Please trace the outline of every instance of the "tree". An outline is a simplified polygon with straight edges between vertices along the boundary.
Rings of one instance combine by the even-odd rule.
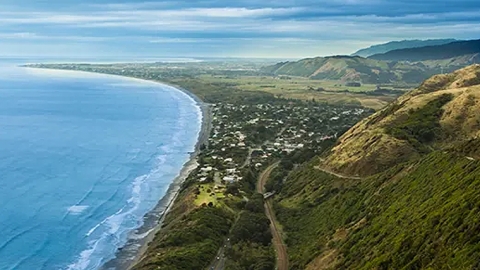
[[[231,194],[235,196],[238,196],[239,195],[239,191],[238,184],[236,183],[231,183],[227,185],[225,192],[226,195]]]

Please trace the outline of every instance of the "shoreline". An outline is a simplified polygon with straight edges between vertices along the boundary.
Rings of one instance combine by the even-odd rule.
[[[182,92],[191,98],[199,108],[202,117],[201,122],[201,126],[193,152],[191,152],[188,160],[183,166],[179,173],[173,180],[169,186],[164,196],[160,198],[155,207],[143,216],[143,225],[136,229],[132,230],[129,234],[127,241],[123,246],[118,248],[113,259],[107,261],[98,269],[107,270],[126,270],[130,269],[141,260],[148,248],[148,244],[153,240],[157,232],[161,230],[165,216],[169,211],[173,205],[179,193],[182,184],[194,169],[198,167],[197,157],[200,152],[201,144],[207,144],[211,128],[211,110],[210,106],[193,93],[179,86],[159,81],[142,79],[134,77],[95,72],[59,69],[24,66],[23,68],[36,70],[57,71],[80,73],[85,73],[103,76],[111,76],[129,79],[136,81],[152,83],[168,86]]]
[[[208,140],[211,127],[211,116],[210,107],[195,96],[195,101],[200,108],[202,113],[202,118],[201,129],[197,141],[194,152],[192,152],[188,161],[183,166],[178,176],[174,178],[165,195],[160,199],[156,206],[143,217],[144,224],[140,227],[132,231],[129,236],[126,244],[122,247],[118,248],[114,258],[103,264],[99,269],[106,270],[126,270],[130,269],[142,259],[148,248],[149,243],[153,240],[155,236],[162,228],[163,222],[166,215],[173,206],[178,195],[182,184],[194,169],[198,167],[197,157],[200,152],[200,146]],[[187,90],[174,87],[182,91]],[[186,94],[193,95],[191,92]]]

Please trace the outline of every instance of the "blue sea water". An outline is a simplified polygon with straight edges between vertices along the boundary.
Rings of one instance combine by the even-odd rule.
[[[201,125],[201,112],[194,100],[184,93],[165,85],[137,81],[119,77],[98,75],[76,72],[39,71],[0,65],[0,269],[95,269],[113,257],[117,248],[123,246],[132,230],[142,225],[142,217],[156,205],[193,151]]]

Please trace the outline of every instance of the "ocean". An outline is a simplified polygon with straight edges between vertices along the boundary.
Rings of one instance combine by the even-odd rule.
[[[3,64],[0,70],[0,269],[30,270],[35,269],[96,269],[114,257],[117,249],[123,246],[132,235],[132,231],[142,225],[144,215],[153,209],[187,161],[195,147],[201,127],[201,110],[193,99],[186,94],[169,86],[119,77],[75,72],[26,69]]]

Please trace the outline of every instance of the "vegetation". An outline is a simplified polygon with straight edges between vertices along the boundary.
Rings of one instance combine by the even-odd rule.
[[[392,62],[388,62],[356,56],[337,56],[333,57],[321,57],[304,59],[294,62],[286,62],[266,67],[261,69],[264,73],[269,74],[306,77],[311,79],[322,80],[339,80],[347,82],[360,82],[364,84],[370,84],[379,85],[392,84],[400,86],[406,84],[418,84],[424,80],[441,71],[433,64],[427,65],[420,63]]]
[[[270,244],[272,237],[269,226],[269,221],[264,212],[263,199],[263,195],[255,193],[245,205],[245,209],[240,214],[235,224],[232,229],[230,241],[231,247],[226,254],[228,258],[226,268],[231,270],[240,269],[263,270],[273,270],[275,267],[275,259],[273,249]]]
[[[452,94],[444,94],[429,102],[424,106],[416,110],[411,110],[407,118],[401,118],[394,122],[389,126],[387,127],[386,132],[398,139],[407,141],[411,144],[418,147],[423,148],[424,145],[433,142],[436,136],[440,136],[443,133],[439,121],[443,113],[442,107],[453,99]]]
[[[459,142],[474,138],[479,135],[477,111],[480,98],[480,65],[473,65],[450,74],[437,75],[427,80],[417,89],[406,94],[382,110],[362,121],[340,138],[340,142],[326,157],[323,166],[337,172],[352,176],[367,176],[378,173],[395,165],[416,158],[435,149],[450,147]]]
[[[224,209],[216,207],[202,206],[187,214],[181,215],[169,223],[165,223],[166,229],[158,234],[153,241],[149,245],[146,255],[133,269],[202,269],[208,266],[211,260],[215,255],[223,242],[224,238],[228,233],[234,217]]]
[[[311,163],[290,176],[282,191],[277,206],[279,219],[287,232],[290,258],[293,263],[292,269],[303,269],[317,257],[321,257],[331,250],[338,250],[339,254],[334,269],[476,269],[480,260],[480,245],[478,240],[480,205],[478,201],[480,182],[477,176],[480,172],[479,163],[453,153],[434,152],[421,160],[399,166],[379,175],[360,181],[339,179],[314,169]]]
[[[266,192],[280,191],[290,171],[292,171],[295,167],[300,165],[311,160],[311,159],[329,149],[334,145],[335,141],[334,139],[329,139],[313,145],[307,148],[297,150],[283,157],[280,161],[278,166],[274,169],[269,178],[265,186]]]
[[[230,249],[228,256],[229,259],[225,265],[225,269],[230,270],[271,270],[275,269],[274,252],[271,247],[266,247],[257,243],[245,242],[239,242]]]

